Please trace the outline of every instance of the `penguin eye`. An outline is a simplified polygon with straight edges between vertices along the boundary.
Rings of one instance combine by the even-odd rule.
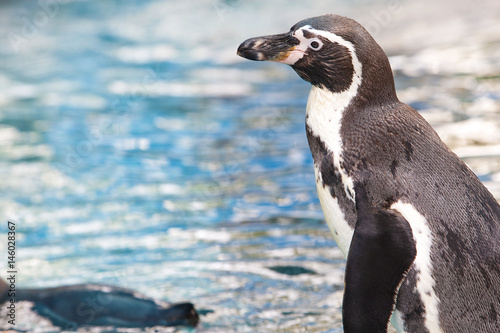
[[[310,41],[310,48],[316,51],[320,50],[322,48],[323,44],[324,43],[320,40],[315,38]]]

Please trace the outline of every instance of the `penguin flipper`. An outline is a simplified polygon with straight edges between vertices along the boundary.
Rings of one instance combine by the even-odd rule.
[[[396,300],[397,293],[416,256],[416,247],[411,228],[409,224],[402,215],[395,211],[387,209],[377,209],[370,204],[364,189],[356,190],[356,202],[358,214],[358,218],[348,254],[345,275],[345,289],[343,301],[343,321],[345,333],[360,332],[387,332],[388,325]]]

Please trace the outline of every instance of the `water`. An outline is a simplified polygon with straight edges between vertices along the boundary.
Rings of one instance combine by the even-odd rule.
[[[315,190],[312,162],[305,137],[304,112],[309,87],[288,68],[274,64],[245,62],[235,55],[236,46],[247,37],[285,31],[301,18],[333,11],[354,17],[367,26],[392,57],[400,98],[423,112],[451,147],[470,164],[496,196],[500,198],[500,144],[498,115],[500,111],[500,31],[494,1],[469,11],[466,4],[453,6],[451,19],[423,27],[414,15],[416,8],[433,23],[434,12],[419,7],[422,3],[399,2],[399,9],[384,18],[389,9],[386,3],[320,1],[313,5],[296,2],[270,2],[207,1],[150,1],[67,1],[55,2],[11,1],[0,4],[0,22],[3,46],[0,50],[0,196],[1,230],[7,232],[7,220],[16,221],[18,287],[44,287],[83,282],[105,283],[131,288],[153,297],[174,302],[189,300],[206,312],[197,332],[341,332],[341,307],[344,261],[324,222]],[[18,329],[58,331],[20,306]],[[280,266],[295,266],[310,270],[298,275],[284,274]],[[430,30],[437,26],[455,31],[437,36]],[[1,277],[6,275],[6,260],[1,260]]]

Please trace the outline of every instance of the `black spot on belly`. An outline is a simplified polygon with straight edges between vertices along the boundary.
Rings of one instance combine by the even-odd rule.
[[[330,155],[326,155],[323,159],[320,166],[320,170],[323,180],[323,186],[329,185],[330,189],[330,193],[334,199],[339,195],[336,193],[336,189],[338,189],[342,187],[341,175],[338,169],[334,166],[333,161],[333,157]]]
[[[328,154],[326,147],[319,137],[313,134],[310,128],[306,125],[306,132],[309,145],[312,156],[315,163],[317,163],[322,160],[324,156]]]
[[[405,150],[406,160],[409,161],[411,160],[413,154],[413,150],[412,145],[409,141],[404,141]]]
[[[445,239],[449,248],[454,255],[453,258],[453,266],[458,275],[463,277],[464,273],[463,263],[467,261],[466,255],[470,255],[469,249],[459,235],[454,232],[447,224],[442,224],[445,230],[444,235],[442,232],[440,238]]]
[[[361,161],[362,163],[360,169],[363,170],[368,170],[368,165],[367,160],[366,158],[362,158]]]
[[[497,318],[497,313],[495,309],[495,305],[492,303],[491,305],[490,303],[490,308],[489,315],[490,319],[492,322],[496,322]]]
[[[395,177],[396,179],[396,168],[398,165],[399,164],[398,161],[394,160],[393,161],[391,164],[390,169],[394,179]]]

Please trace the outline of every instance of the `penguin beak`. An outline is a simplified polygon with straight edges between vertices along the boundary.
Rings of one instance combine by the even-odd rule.
[[[246,40],[238,47],[237,54],[242,57],[250,60],[261,61],[268,61],[279,62],[288,64],[287,59],[289,59],[290,55],[296,51],[296,46],[300,43],[298,39],[294,37],[289,33],[282,33],[284,34],[273,35],[251,38]]]

